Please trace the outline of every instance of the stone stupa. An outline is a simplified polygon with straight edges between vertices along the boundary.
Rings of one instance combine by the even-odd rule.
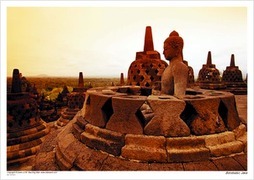
[[[154,50],[153,39],[152,34],[152,30],[150,26],[147,26],[146,28],[144,46],[144,51],[138,52],[136,52],[136,59],[131,64],[128,71],[128,80],[127,84],[130,85],[134,85],[147,87],[151,87],[156,84],[156,83],[161,81],[161,77],[163,72],[168,65],[166,62],[160,59],[160,53]]]
[[[45,136],[49,133],[50,129],[46,122],[45,122],[40,118],[39,113],[38,107],[35,99],[31,97],[29,93],[21,91],[21,81],[18,69],[14,69],[13,72],[11,92],[7,94],[7,165],[13,165],[17,166],[35,156],[37,152],[40,148],[41,143],[45,140]]]
[[[227,66],[225,71],[224,71],[222,76],[222,80],[225,84],[227,86],[226,90],[232,93],[237,94],[247,94],[247,86],[246,82],[243,81],[242,73],[238,66],[235,66],[235,58],[233,53],[231,56],[230,66]]]
[[[73,91],[67,95],[67,108],[64,109],[61,113],[61,115],[59,119],[57,120],[55,125],[58,126],[65,126],[77,113],[83,106],[83,104],[85,100],[85,92],[86,92],[88,88],[84,86],[83,75],[83,74],[81,71],[79,74],[78,86],[73,88]]]
[[[204,66],[200,70],[198,75],[197,84],[201,87],[199,88],[206,89],[223,89],[226,87],[224,83],[221,80],[221,78],[219,70],[217,69],[215,64],[212,64],[211,50],[210,52],[209,50],[207,58],[207,63],[202,65]]]

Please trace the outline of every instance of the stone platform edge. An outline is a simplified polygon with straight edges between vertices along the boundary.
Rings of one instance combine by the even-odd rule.
[[[154,163],[164,163],[191,162],[207,160],[219,157],[229,156],[240,153],[247,153],[247,130],[246,125],[242,124],[232,131],[228,131],[216,134],[197,136],[192,135],[188,137],[173,137],[167,138],[163,136],[153,136],[145,135],[125,134],[117,133],[113,131],[97,127],[88,123],[84,124],[83,128],[78,128],[78,124],[82,123],[82,118],[75,116],[73,120],[68,123],[66,127],[58,136],[58,141],[56,149],[56,161],[61,170],[68,170],[72,167],[77,166],[77,161],[81,148],[88,149],[118,158],[132,161]]]

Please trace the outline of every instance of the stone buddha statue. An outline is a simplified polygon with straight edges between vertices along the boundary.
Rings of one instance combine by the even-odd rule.
[[[161,84],[161,93],[164,94],[173,95],[177,97],[178,98],[182,98],[184,97],[187,86],[188,80],[188,69],[187,65],[183,62],[183,58],[182,51],[184,43],[183,40],[176,31],[172,31],[169,36],[164,42],[164,49],[163,53],[166,59],[169,60],[169,65],[164,71],[162,75]]]

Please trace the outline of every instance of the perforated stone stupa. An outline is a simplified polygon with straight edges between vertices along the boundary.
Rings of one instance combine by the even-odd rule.
[[[212,64],[211,50],[210,52],[209,50],[207,58],[207,63],[202,65],[204,66],[202,68],[199,72],[198,76],[197,83],[200,87],[200,88],[207,89],[223,89],[226,87],[224,83],[221,80],[220,72],[219,71],[216,67],[215,64]]]
[[[44,141],[45,137],[49,132],[50,130],[46,123],[40,118],[37,105],[36,100],[32,98],[29,94],[25,92],[21,92],[21,80],[19,76],[19,72],[18,68],[13,70],[12,85],[11,93],[7,93],[7,165],[13,165],[13,164],[17,165],[26,161],[31,158],[35,156],[40,147],[40,144]]]
[[[67,107],[61,113],[61,117],[56,121],[56,125],[61,126],[65,126],[76,114],[83,106],[83,105],[85,98],[85,93],[88,88],[84,86],[83,75],[83,73],[81,72],[79,73],[78,86],[74,88],[73,87],[73,91],[67,95],[67,102],[68,100]]]
[[[231,56],[230,66],[227,66],[225,71],[223,73],[222,77],[222,81],[224,82],[227,87],[227,89],[226,90],[231,92],[235,94],[247,94],[247,86],[246,82],[243,81],[242,73],[238,66],[235,66],[235,58],[233,53]]]
[[[153,39],[152,34],[152,30],[150,26],[146,26],[145,38],[144,47],[144,51],[136,53],[136,59],[131,64],[128,71],[128,84],[131,85],[135,85],[142,86],[151,87],[157,82],[161,81],[161,77],[163,72],[168,65],[166,62],[160,59],[160,53],[154,50]]]

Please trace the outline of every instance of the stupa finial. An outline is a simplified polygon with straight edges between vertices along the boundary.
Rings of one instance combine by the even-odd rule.
[[[230,67],[235,67],[235,61],[234,54],[231,54],[231,56]]]
[[[152,31],[151,26],[147,26],[146,28],[145,35],[144,48],[144,52],[149,51],[154,51],[153,39],[152,35]]]
[[[11,93],[20,93],[22,92],[21,87],[21,81],[20,76],[19,69],[14,69],[13,71],[12,82]]]
[[[210,52],[209,50],[207,58],[207,63],[205,64],[209,65],[207,66],[212,65],[211,50]]]
[[[84,87],[83,74],[82,72],[79,72],[79,78],[78,87],[83,88]]]

